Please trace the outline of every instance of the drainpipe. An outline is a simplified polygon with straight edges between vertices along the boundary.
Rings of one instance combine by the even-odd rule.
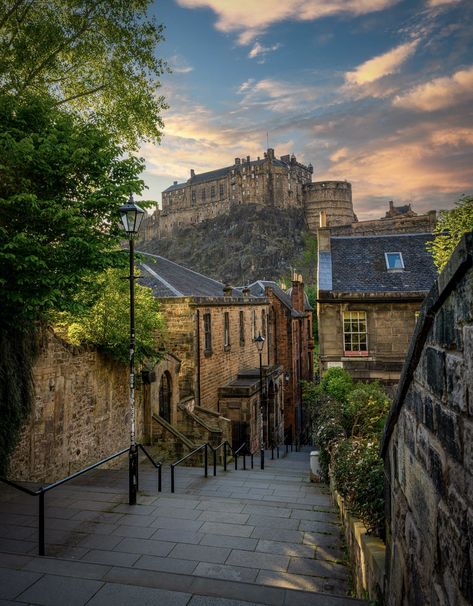
[[[197,397],[198,405],[201,406],[201,358],[200,335],[200,311],[198,308],[196,313],[197,329]]]

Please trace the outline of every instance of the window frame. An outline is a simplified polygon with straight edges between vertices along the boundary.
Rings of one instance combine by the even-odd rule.
[[[343,346],[344,356],[351,357],[361,357],[369,355],[368,326],[368,321],[367,312],[363,310],[348,310],[342,312],[343,338]],[[360,321],[365,326],[364,331],[360,329]],[[346,331],[346,325],[348,321],[351,330]],[[354,322],[355,322],[359,330],[353,330]],[[347,348],[347,337],[349,337],[349,344],[352,348]],[[364,335],[363,339],[360,337]]]
[[[240,344],[242,347],[245,343],[245,332],[244,327],[245,329],[244,322],[244,311],[240,309],[239,314],[239,336]]]
[[[212,332],[211,313],[206,311],[203,315],[204,329],[204,351],[208,354],[212,353]]]
[[[225,349],[230,348],[230,316],[229,312],[224,312],[224,329],[223,333],[224,339],[224,347]]]
[[[405,269],[405,267],[403,257],[401,252],[397,251],[394,251],[390,252],[386,252],[384,253],[387,271],[401,271]],[[388,260],[388,256],[391,255],[398,255],[400,260],[401,266],[402,267],[390,267],[389,261]]]

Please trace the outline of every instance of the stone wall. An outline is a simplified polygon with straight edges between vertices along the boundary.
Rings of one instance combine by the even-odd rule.
[[[422,298],[418,296],[410,301],[407,297],[403,300],[392,300],[393,293],[373,293],[373,298],[360,296],[358,301],[346,302],[343,298],[326,301],[321,300],[318,304],[320,367],[322,373],[332,366],[341,366],[350,372],[356,380],[380,380],[387,384],[398,382],[404,359],[416,322],[416,313],[420,309]],[[343,313],[347,311],[365,311],[367,316],[368,356],[344,357],[343,324]],[[356,296],[352,293],[347,293],[347,298]]]
[[[74,348],[65,343],[51,331],[44,331],[39,356],[33,370],[35,397],[30,417],[24,428],[18,445],[12,456],[9,477],[15,479],[42,482],[57,480],[124,448],[129,444],[129,417],[128,366],[116,362],[94,350]],[[141,438],[143,427],[142,389],[139,380],[136,391],[136,415],[137,438]]]
[[[466,606],[473,603],[473,290],[473,233],[464,237],[426,299],[411,343],[397,392],[386,427],[382,448],[387,479],[387,563],[388,579],[387,602],[389,606],[419,605]]]
[[[320,216],[321,212],[325,212],[326,224],[330,227],[340,225],[352,224],[356,219],[353,208],[351,184],[345,181],[325,181],[311,183],[304,186],[304,207],[306,219],[309,228],[315,235],[320,224]]]
[[[349,223],[343,225],[335,223],[330,232],[332,236],[352,236],[374,235],[400,233],[431,233],[436,225],[436,211],[429,211],[428,214],[411,216],[399,215],[394,218],[387,218]]]

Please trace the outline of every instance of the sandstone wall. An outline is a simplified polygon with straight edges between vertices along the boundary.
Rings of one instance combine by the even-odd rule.
[[[473,291],[473,233],[465,236],[425,301],[410,347],[396,397],[387,423],[383,445],[386,474],[389,481],[387,486],[388,606],[424,605],[466,606],[473,603]]]
[[[310,183],[304,186],[304,207],[306,220],[310,230],[315,234],[320,226],[320,213],[323,211],[326,215],[327,226],[331,227],[341,225],[352,224],[356,219],[353,208],[351,184],[345,181],[326,181]]]
[[[11,459],[9,478],[42,482],[57,480],[124,448],[129,444],[129,417],[128,366],[116,362],[94,350],[79,349],[67,345],[50,330],[43,335],[40,353],[34,368],[35,399],[30,417],[24,428],[18,445]],[[138,381],[136,392],[136,416],[137,440],[141,437],[143,430],[142,390]]]
[[[436,225],[436,211],[429,211],[427,214],[410,217],[400,215],[395,218],[389,219],[380,219],[356,222],[344,224],[335,224],[331,231],[331,236],[347,236],[351,235],[355,236],[388,234],[399,233],[431,233]]]

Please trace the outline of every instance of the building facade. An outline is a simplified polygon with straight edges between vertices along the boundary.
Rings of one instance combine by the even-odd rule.
[[[317,301],[321,373],[332,367],[344,367],[358,380],[379,380],[389,386],[397,383],[420,307],[437,274],[431,256],[425,248],[432,234],[397,234],[374,236],[333,236],[330,228],[319,228],[318,233],[318,261],[319,265]]]

